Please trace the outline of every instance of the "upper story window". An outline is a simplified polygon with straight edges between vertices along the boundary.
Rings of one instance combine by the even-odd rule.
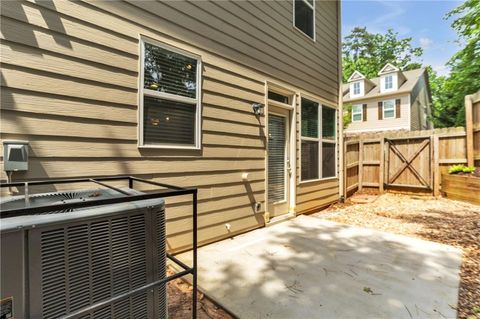
[[[315,0],[294,0],[294,26],[304,33],[306,35],[315,41]]]
[[[336,177],[336,109],[324,106],[318,103],[302,97],[301,104],[301,181],[317,180],[323,178]]]
[[[395,118],[395,100],[385,100],[387,101],[383,101],[383,119],[386,119]]]
[[[350,85],[350,93],[351,97],[359,97],[364,95],[365,82],[362,80],[358,80],[360,81],[351,82]]]
[[[200,149],[200,90],[201,62],[199,57],[183,51],[149,40],[141,39],[140,113],[139,138],[139,146],[186,149]]]
[[[393,89],[393,76],[391,75],[387,75],[389,76],[385,76],[385,90]]]
[[[363,121],[363,106],[362,104],[352,105],[352,122],[359,122]]]
[[[360,86],[360,82],[357,82],[353,83],[353,94],[356,95],[360,95],[361,90]]]

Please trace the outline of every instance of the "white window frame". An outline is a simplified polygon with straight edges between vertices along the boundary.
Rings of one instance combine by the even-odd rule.
[[[179,149],[190,149],[197,150],[201,149],[201,91],[202,61],[200,56],[149,38],[140,35],[139,44],[140,42],[140,60],[139,91],[138,138],[138,147],[141,148]],[[144,96],[159,98],[176,102],[189,103],[187,104],[195,105],[196,110],[195,125],[195,141],[194,145],[154,144],[145,144],[144,137]],[[195,98],[186,97],[168,93],[161,92],[144,88],[144,69],[145,43],[160,47],[167,50],[197,60],[196,73],[196,94]]]
[[[389,90],[393,90],[393,75],[386,75],[385,78],[384,84],[384,88],[386,91]],[[390,87],[387,86],[388,82],[390,85]],[[390,81],[387,80],[390,79]]]
[[[295,19],[295,1],[297,0],[293,0],[293,27],[298,31],[309,39],[315,42],[316,40],[316,0],[313,0],[313,5],[311,4],[306,0],[299,0],[297,1],[302,1],[307,4],[307,6],[313,10],[313,38],[311,37],[302,30],[296,26]]]
[[[360,82],[354,82],[353,85],[353,95],[360,95],[361,93],[361,86]],[[358,91],[357,93],[357,89],[358,87]]]
[[[338,110],[334,107],[328,106],[321,103],[317,100],[313,98],[306,96],[300,96],[300,119],[299,123],[300,141],[300,157],[299,166],[300,170],[299,173],[299,177],[300,183],[308,183],[338,178],[338,115]],[[319,178],[314,179],[302,180],[302,160],[301,156],[302,152],[301,148],[302,146],[302,141],[314,141],[318,142],[319,146],[319,161],[318,166]],[[313,102],[318,103],[319,112],[318,113],[318,126],[319,137],[315,138],[311,137],[302,137],[302,119],[301,121],[302,114],[302,102],[301,104],[302,98],[309,100]],[[335,175],[330,177],[323,177],[323,151],[322,144],[323,142],[333,144],[335,144],[335,154],[337,154],[335,157]],[[322,111],[323,107],[327,107],[333,109],[335,112],[335,126],[336,130],[335,135],[335,139],[323,139],[322,118]]]
[[[396,117],[396,108],[395,99],[392,99],[388,100],[382,101],[382,105],[383,119],[395,119]],[[386,117],[385,114],[385,102],[392,102],[393,108],[393,117]]]
[[[362,122],[363,120],[363,105],[361,104],[355,104],[353,105],[352,106],[352,122]],[[357,115],[355,114],[360,114],[360,120],[355,120],[354,115]],[[356,107],[360,107],[360,111],[359,112],[355,112],[354,109]]]
[[[363,96],[364,94],[364,81],[362,80],[361,80],[354,82],[350,83],[350,94],[352,97],[356,97]],[[358,85],[359,89],[359,93],[357,95],[355,92],[355,85]]]
[[[391,92],[396,91],[398,87],[398,74],[394,73],[389,73],[391,74],[382,75],[380,78],[380,93]],[[392,88],[387,88],[386,85],[387,81],[387,77],[391,77]]]

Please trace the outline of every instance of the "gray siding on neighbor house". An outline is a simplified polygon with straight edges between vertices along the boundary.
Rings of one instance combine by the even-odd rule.
[[[265,118],[252,116],[251,102],[265,103],[265,82],[273,81],[298,93],[317,97],[320,101],[335,107],[338,100],[338,2],[317,1],[316,20],[316,43],[309,39],[292,26],[292,1],[34,1],[4,1],[2,5],[1,33],[2,87],[1,105],[2,111],[1,127],[2,139],[20,139],[30,141],[31,150],[30,169],[27,173],[13,173],[17,180],[50,178],[132,174],[173,184],[199,187],[199,234],[202,244],[262,226],[263,216],[254,212],[254,202],[265,202]],[[202,56],[202,149],[194,151],[141,149],[137,148],[138,100],[139,34]],[[180,249],[191,243],[188,198],[168,201],[169,235],[170,248]],[[338,179],[311,183],[305,191],[298,190],[300,209],[304,211],[330,203],[338,198]],[[243,172],[251,173],[248,185],[240,179]],[[224,226],[227,222],[231,224],[231,232]]]
[[[424,74],[418,81],[413,89],[411,94],[412,108],[412,117],[411,130],[422,130],[429,129],[433,128],[430,117],[431,113],[431,103],[427,85],[426,78]]]

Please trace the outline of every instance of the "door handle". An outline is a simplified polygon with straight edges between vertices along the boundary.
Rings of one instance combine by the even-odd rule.
[[[286,162],[287,166],[287,170],[290,175],[292,173],[290,160],[288,158]]]

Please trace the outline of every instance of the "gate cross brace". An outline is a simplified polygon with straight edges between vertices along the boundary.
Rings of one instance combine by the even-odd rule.
[[[428,182],[410,165],[413,161],[423,150],[430,142],[430,140],[425,139],[414,154],[411,155],[409,159],[406,159],[404,155],[399,151],[395,144],[394,144],[389,141],[390,146],[396,155],[404,162],[397,172],[388,180],[389,184],[392,184],[403,172],[407,167],[413,173],[422,184],[429,187]]]

